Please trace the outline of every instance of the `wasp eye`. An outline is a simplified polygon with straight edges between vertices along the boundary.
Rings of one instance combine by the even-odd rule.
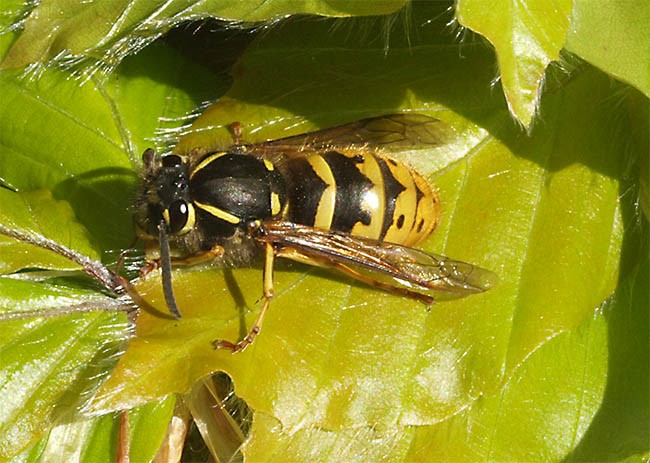
[[[182,165],[182,160],[180,156],[174,155],[168,155],[162,158],[162,163],[163,167],[169,168],[173,168],[178,167]]]
[[[170,205],[169,210],[169,233],[173,234],[177,233],[183,229],[187,223],[188,219],[189,212],[189,208],[187,202],[182,200],[176,200]]]

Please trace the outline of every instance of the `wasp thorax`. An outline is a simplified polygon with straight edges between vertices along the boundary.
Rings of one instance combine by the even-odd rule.
[[[209,234],[224,237],[232,236],[239,229],[245,231],[248,223],[255,220],[263,220],[280,215],[286,200],[286,188],[283,178],[272,163],[266,160],[261,160],[249,155],[227,152],[207,154],[192,170],[190,176],[190,192],[199,222]]]

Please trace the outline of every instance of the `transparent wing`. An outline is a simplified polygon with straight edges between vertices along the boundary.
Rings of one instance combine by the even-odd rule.
[[[391,149],[425,147],[437,146],[451,142],[455,136],[453,129],[443,121],[432,117],[420,114],[391,114],[361,120],[354,122],[321,130],[246,146],[246,150],[252,154],[262,156],[271,156],[275,153],[281,152],[287,156],[303,156],[310,152],[328,147],[366,146],[372,148],[384,148]]]
[[[498,283],[498,276],[491,271],[466,263],[400,245],[354,236],[344,233],[320,230],[315,228],[282,221],[272,221],[263,223],[260,235],[255,238],[260,241],[273,243],[279,246],[297,250],[300,254],[344,264],[389,276],[400,285],[408,287],[445,292],[460,295],[466,295],[486,291]]]

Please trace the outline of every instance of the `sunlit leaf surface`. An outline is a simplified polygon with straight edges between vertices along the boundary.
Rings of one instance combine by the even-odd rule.
[[[48,190],[40,190],[22,194],[12,192],[6,189],[0,189],[0,201],[3,205],[0,211],[0,224],[15,231],[36,237],[40,237],[52,240],[91,258],[97,259],[99,255],[91,244],[87,230],[77,222],[70,207],[66,202],[54,200]],[[0,273],[8,273],[25,268],[31,267],[64,270],[71,269],[78,269],[78,265],[71,261],[50,251],[4,236],[0,235]]]
[[[151,139],[157,129],[165,129],[158,118],[181,116],[209,95],[219,91],[221,81],[197,65],[186,62],[172,50],[154,46],[139,55],[136,61],[127,60],[117,75],[105,82],[89,81],[82,85],[63,72],[50,70],[37,80],[23,77],[17,72],[7,71],[0,73],[0,141],[3,151],[0,161],[0,180],[2,185],[19,192],[50,188],[55,199],[65,199],[70,203],[78,220],[89,230],[94,239],[93,244],[103,251],[127,248],[132,238],[132,227],[129,206],[135,196],[136,171],[143,151],[152,145]],[[190,73],[195,77],[186,83],[185,74]]]
[[[437,152],[411,153],[407,159],[438,186],[444,209],[442,226],[423,248],[490,268],[500,276],[502,284],[486,293],[455,301],[438,302],[429,312],[422,304],[379,292],[323,271],[286,263],[276,274],[276,294],[259,339],[246,352],[237,355],[211,350],[211,340],[240,338],[253,319],[261,291],[260,268],[225,272],[184,269],[175,272],[174,282],[184,320],[176,321],[165,315],[158,282],[151,278],[138,286],[160,309],[160,314],[141,313],[138,336],[94,403],[98,410],[133,405],[173,391],[186,391],[199,376],[221,368],[233,377],[237,392],[255,409],[276,417],[287,427],[315,424],[333,430],[359,426],[420,425],[438,422],[475,403],[479,396],[496,393],[530,354],[557,335],[575,328],[605,300],[616,286],[622,231],[618,180],[622,168],[612,134],[621,129],[615,115],[596,110],[611,91],[606,76],[587,69],[549,94],[542,107],[546,117],[529,138],[514,126],[502,99],[488,91],[489,73],[474,70],[477,62],[490,60],[485,48],[465,48],[463,59],[439,37],[437,44],[401,46],[395,36],[387,55],[382,48],[354,46],[347,30],[329,37],[347,47],[342,55],[335,46],[325,49],[308,40],[320,26],[327,31],[328,24],[296,23],[267,35],[245,55],[234,71],[236,79],[228,96],[215,104],[194,126],[203,130],[182,140],[179,151],[198,145],[228,143],[227,125],[236,120],[242,121],[247,139],[273,138],[405,108],[425,111],[449,122],[460,133],[456,143]],[[427,59],[431,47],[439,53],[436,64]],[[271,58],[281,60],[282,66],[269,66]],[[161,359],[159,367],[150,367],[153,357]],[[299,41],[304,53],[291,53]],[[159,380],[167,370],[178,374]],[[357,81],[350,77],[353,68],[360,75]],[[308,122],[294,114],[307,114]]]
[[[607,0],[594,1],[575,0],[570,29],[566,40],[566,49],[586,60],[613,76],[632,85],[644,93],[646,97],[650,95],[650,23],[647,19],[650,15],[650,3],[645,1]]]
[[[110,0],[106,2],[79,2],[75,0],[44,0],[37,5],[24,22],[25,29],[1,65],[5,68],[21,67],[34,63],[46,63],[51,60],[60,63],[67,61],[73,65],[76,59],[95,58],[102,60],[100,67],[110,67],[116,65],[124,56],[138,50],[166,32],[172,27],[185,21],[211,17],[226,20],[244,22],[276,20],[292,14],[313,14],[339,17],[389,14],[404,6],[405,0],[375,0],[371,1],[323,0],[296,1],[292,0],[212,0],[208,1],[186,0],[162,3],[145,0]],[[52,33],[43,34],[44,29]]]
[[[0,459],[6,459],[22,451],[43,435],[58,420],[74,417],[115,365],[116,357],[124,347],[123,342],[127,333],[126,319],[122,313],[96,311],[83,314],[71,314],[50,318],[37,318],[0,321],[0,350],[0,392],[3,398],[0,407]],[[112,300],[92,292],[64,288],[47,284],[16,280],[0,277],[0,316],[23,311],[27,308],[45,312],[80,303],[103,306]]]
[[[174,396],[156,403],[134,408],[125,415],[121,412],[108,414],[92,418],[80,417],[74,421],[56,426],[40,441],[11,461],[17,463],[41,462],[43,463],[67,461],[88,462],[116,461],[120,452],[120,442],[121,432],[127,433],[131,438],[122,440],[128,444],[128,455],[132,461],[141,462],[152,461],[167,431],[167,427],[173,411],[175,402]]]
[[[46,237],[92,258],[99,258],[101,250],[106,261],[115,261],[117,254],[132,241],[132,226],[129,209],[134,193],[140,153],[154,142],[148,140],[161,125],[158,116],[178,117],[190,110],[206,97],[200,88],[218,91],[221,81],[197,65],[185,61],[168,48],[153,47],[137,57],[137,65],[127,59],[117,76],[105,83],[90,82],[83,85],[61,72],[47,71],[38,81],[8,70],[0,73],[0,178],[2,183],[0,209],[3,226],[33,235]],[[0,387],[4,393],[0,415],[0,453],[4,459],[20,452],[47,432],[51,426],[64,418],[72,419],[115,365],[128,334],[125,315],[117,312],[60,315],[76,310],[96,308],[121,309],[120,303],[98,292],[71,287],[49,280],[42,283],[3,278],[0,288],[0,328],[2,332],[0,376]],[[77,269],[76,265],[52,253],[1,236],[3,272],[32,267],[60,270]],[[10,319],[12,312],[39,312],[52,318]],[[177,85],[183,78],[182,69],[193,72],[195,79],[182,88]]]
[[[156,309],[140,311],[136,333],[113,373],[93,400],[91,411],[112,411],[156,401],[175,392],[187,392],[203,375],[221,370],[232,376],[237,393],[256,411],[255,427],[246,451],[305,458],[364,455],[364,461],[434,454],[442,458],[521,460],[534,453],[559,460],[578,447],[579,455],[596,456],[601,435],[623,410],[637,409],[620,429],[647,429],[647,413],[637,406],[649,389],[623,382],[626,372],[610,364],[646,352],[647,323],[626,324],[628,334],[617,336],[616,353],[610,352],[611,330],[595,312],[622,285],[643,256],[638,243],[648,235],[631,205],[636,200],[636,162],[647,138],[629,133],[649,125],[624,103],[626,96],[606,75],[587,65],[578,66],[571,75],[550,73],[538,120],[528,137],[513,121],[500,91],[489,87],[494,73],[492,53],[482,43],[456,42],[444,28],[446,8],[430,3],[414,7],[412,19],[419,29],[407,38],[396,28],[386,43],[383,20],[339,24],[329,20],[296,20],[262,33],[234,68],[232,89],[201,116],[175,149],[181,153],[197,146],[214,148],[232,143],[227,125],[240,120],[247,141],[276,138],[380,114],[412,110],[443,119],[458,135],[449,146],[399,154],[437,186],[444,207],[441,227],[420,247],[490,269],[500,276],[500,284],[486,293],[427,306],[366,287],[327,271],[285,262],[277,263],[276,294],[260,335],[251,348],[238,355],[212,349],[212,340],[242,338],[257,314],[262,287],[260,262],[248,269],[185,268],[174,270],[174,287],[184,318],[178,322],[167,314],[156,271],[136,285]],[[159,123],[157,117],[176,118],[206,99],[219,97],[224,87],[220,79],[160,44],[125,62],[108,82],[67,80],[65,74],[47,70],[41,79],[23,78],[12,71],[0,71],[3,103],[0,107],[0,173],[3,185],[20,193],[49,188],[57,200],[66,200],[88,233],[88,243],[109,261],[132,240],[129,206],[135,192],[140,153],[148,146],[166,149],[165,139],[150,140],[158,130],[184,122]],[[24,374],[20,383],[34,399],[10,402],[1,419],[14,428],[1,428],[0,449],[16,453],[41,437],[61,416],[48,416],[44,410],[75,412],[83,395],[70,381],[97,386],[96,337],[91,325],[116,315],[96,314],[0,323],[4,338],[1,374],[19,380],[12,372],[55,361],[67,346],[91,346],[71,351],[50,373],[66,380],[47,390],[38,389],[42,377]],[[9,280],[0,293],[13,310],[55,309],[103,295],[51,283]],[[642,433],[626,441],[624,455],[644,454]],[[631,404],[609,391],[633,391]],[[20,429],[21,447],[10,446],[15,430]],[[634,292],[629,306],[648,307]],[[29,292],[12,289],[19,284],[31,285]],[[58,122],[46,125],[45,112]],[[70,234],[80,226],[72,219]]]
[[[479,0],[459,0],[456,5],[458,20],[460,24],[486,37],[495,47],[499,65],[499,74],[511,113],[527,127],[531,124],[539,99],[545,70],[550,62],[557,59],[566,39],[573,4],[573,0],[534,0],[494,2],[483,2]]]
[[[583,435],[589,422],[598,409],[605,385],[607,360],[607,324],[603,314],[580,324],[573,332],[560,335],[532,354],[526,363],[505,385],[500,393],[480,398],[470,407],[443,421],[423,426],[401,426],[397,423],[387,427],[364,426],[339,429],[304,426],[286,426],[265,414],[257,414],[252,432],[253,436],[243,453],[252,461],[292,461],[306,459],[322,462],[329,461],[381,461],[439,461],[470,462],[482,460],[489,461],[551,461],[560,459]],[[374,445],[369,456],[367,444],[370,440]],[[570,377],[564,376],[567,370],[574,372]]]

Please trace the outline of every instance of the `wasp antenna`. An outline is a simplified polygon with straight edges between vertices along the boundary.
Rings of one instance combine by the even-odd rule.
[[[163,289],[164,297],[168,308],[173,316],[178,319],[182,318],[181,314],[176,303],[172,285],[171,270],[171,260],[169,244],[167,236],[165,223],[161,222],[159,225],[159,238]]]
[[[150,171],[153,167],[155,162],[156,152],[151,148],[149,148],[144,151],[142,158],[143,158],[143,163],[146,171]]]

